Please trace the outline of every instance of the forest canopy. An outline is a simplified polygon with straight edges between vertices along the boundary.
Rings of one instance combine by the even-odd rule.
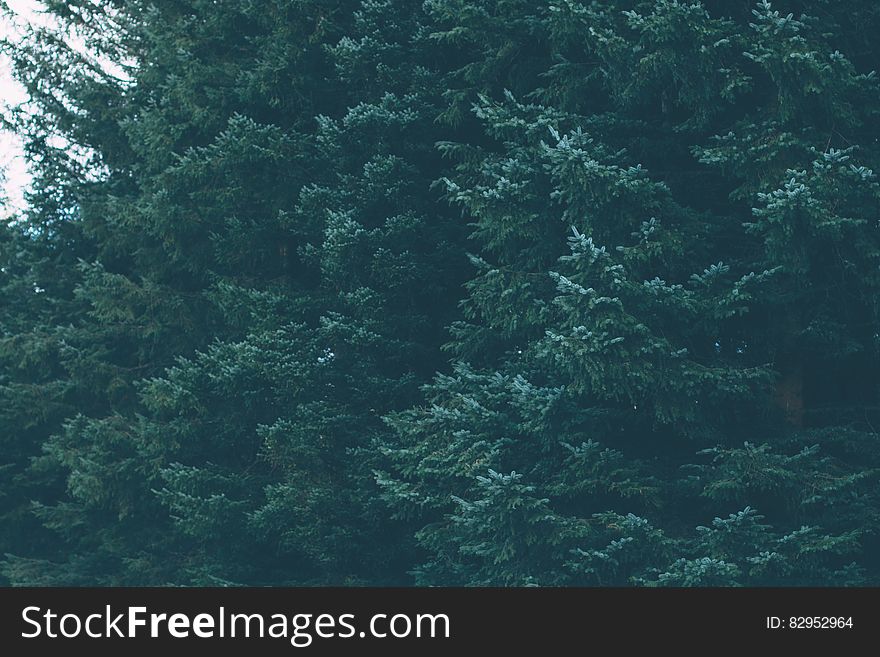
[[[873,1],[481,0],[43,0],[51,21],[1,45],[30,100],[7,111],[3,123],[23,140],[33,180],[24,210],[6,209],[0,227],[0,574],[1,585],[855,586],[880,584],[880,145],[880,5]]]

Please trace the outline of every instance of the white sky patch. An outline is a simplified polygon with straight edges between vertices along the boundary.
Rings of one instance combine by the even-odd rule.
[[[0,131],[0,167],[4,175],[3,188],[4,206],[0,211],[0,216],[5,216],[24,207],[25,203],[23,194],[30,181],[21,143],[18,136],[7,131]],[[45,19],[38,14],[39,3],[34,0],[6,0],[6,4],[17,16],[12,20],[4,16],[0,16],[0,37],[12,39],[20,38],[22,24],[32,22],[41,23]],[[26,91],[11,76],[11,64],[6,57],[0,55],[0,111],[6,112],[10,108],[24,103],[27,99]]]

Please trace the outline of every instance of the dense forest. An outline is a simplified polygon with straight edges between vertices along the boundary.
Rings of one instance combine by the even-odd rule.
[[[30,99],[3,119],[24,141],[33,179],[24,211],[7,207],[0,229],[0,581],[1,585],[852,586],[880,584],[880,86],[880,5],[873,1],[633,0],[45,0],[52,21],[2,45]]]

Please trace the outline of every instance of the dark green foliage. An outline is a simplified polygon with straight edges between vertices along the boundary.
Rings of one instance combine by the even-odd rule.
[[[475,97],[474,111],[489,141],[445,145],[460,164],[445,183],[449,199],[475,219],[476,273],[469,283],[465,322],[453,326],[452,352],[472,364],[426,388],[430,405],[389,418],[398,436],[385,447],[393,466],[379,479],[397,512],[429,521],[418,535],[430,556],[416,572],[421,583],[722,585],[852,583],[876,582],[878,562],[866,546],[877,545],[876,508],[877,448],[853,449],[872,440],[877,401],[876,230],[876,148],[858,137],[866,126],[877,126],[877,84],[834,48],[833,18],[785,17],[763,2],[747,17],[676,2],[579,4],[569,1],[552,7],[507,3],[506,26],[529,26],[529,49],[511,50],[507,33],[484,29],[480,62],[506,60],[507,70],[524,69],[513,94]],[[445,34],[458,36],[489,18],[485,12],[443,13]],[[467,63],[451,79],[471,83],[475,64]],[[695,524],[742,510],[694,533]]]
[[[880,12],[872,3],[758,2],[438,0],[102,3],[46,2],[64,30],[76,32],[98,59],[85,56],[48,29],[5,47],[33,101],[6,121],[24,137],[35,177],[28,210],[0,231],[0,546],[4,584],[213,585],[365,584],[730,586],[878,584],[880,451],[877,447],[880,340],[878,85],[874,73]]]

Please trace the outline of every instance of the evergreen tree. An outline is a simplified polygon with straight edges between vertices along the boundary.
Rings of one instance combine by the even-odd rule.
[[[448,197],[474,219],[475,274],[469,283],[465,322],[454,325],[451,347],[461,364],[426,388],[428,404],[388,418],[397,435],[384,449],[393,464],[380,479],[398,514],[424,519],[418,538],[430,554],[416,572],[419,583],[479,585],[645,584],[654,585],[856,584],[877,581],[877,456],[872,418],[877,401],[876,320],[876,144],[863,138],[877,130],[877,88],[873,77],[844,54],[853,9],[799,2],[805,16],[786,16],[763,1],[749,15],[737,6],[659,1],[636,3],[506,3],[503,15],[489,11],[497,3],[434,3],[443,39],[470,39],[479,52],[450,79],[460,96],[476,95],[473,112],[484,126],[487,142],[445,145],[460,163],[446,182]],[[493,70],[502,62],[512,76],[505,98],[473,72]],[[510,48],[514,30],[529,31],[528,48]]]
[[[81,294],[84,277],[83,262],[95,259],[103,247],[93,239],[96,222],[88,220],[87,196],[105,165],[123,167],[128,155],[116,123],[123,86],[121,79],[78,50],[67,47],[61,30],[32,29],[26,43],[3,42],[3,50],[11,59],[30,96],[30,104],[4,117],[4,128],[15,130],[24,141],[33,179],[27,194],[28,209],[4,217],[0,250],[2,312],[0,316],[0,436],[4,457],[0,486],[4,490],[0,547],[5,554],[14,553],[5,570],[11,583],[55,584],[49,561],[65,553],[50,517],[42,515],[64,494],[66,474],[59,465],[42,459],[47,438],[61,430],[65,421],[81,413],[103,412],[109,399],[104,392],[119,387],[125,369],[107,359],[109,332],[95,330],[89,319],[89,306]],[[100,57],[117,55],[130,45],[124,39],[104,38],[114,21],[108,13],[94,8],[87,21],[69,5],[70,26],[78,25],[77,35],[89,41],[91,51]],[[88,100],[89,112],[79,111],[67,101],[76,95]],[[121,178],[105,191],[124,189],[126,184]]]
[[[373,480],[370,445],[384,431],[382,414],[417,403],[419,386],[444,364],[439,348],[455,310],[463,273],[458,213],[438,206],[431,184],[441,173],[442,159],[434,148],[441,91],[430,71],[437,49],[419,33],[419,9],[407,3],[274,3],[262,7],[198,3],[119,7],[112,19],[129,27],[130,80],[113,123],[119,128],[131,164],[77,188],[77,202],[90,213],[77,220],[94,235],[100,251],[82,265],[77,291],[88,318],[87,336],[104,349],[89,359],[89,369],[112,371],[113,379],[96,384],[100,402],[94,410],[74,407],[60,430],[46,437],[39,466],[65,475],[68,495],[38,510],[46,524],[64,537],[56,563],[15,552],[5,567],[12,581],[55,583],[348,583],[404,581],[411,530],[390,522]],[[88,98],[70,91],[70,104],[88,107]],[[55,61],[35,48],[19,56]]]
[[[38,111],[18,116],[40,179],[59,173],[31,203],[42,215],[54,210],[63,229],[80,232],[82,245],[95,245],[82,255],[74,290],[84,316],[73,340],[64,336],[71,359],[61,385],[82,385],[94,400],[92,405],[75,399],[61,427],[47,427],[35,451],[44,453],[31,469],[61,472],[68,493],[37,508],[45,525],[56,532],[58,549],[51,555],[16,554],[7,560],[6,572],[12,583],[165,583],[176,577],[181,547],[166,512],[154,494],[172,435],[152,443],[136,383],[160,374],[178,358],[236,331],[212,301],[224,278],[278,277],[284,266],[273,229],[282,221],[281,211],[305,181],[314,114],[338,100],[326,82],[331,70],[323,46],[337,39],[338,13],[320,3],[278,3],[263,7],[209,3],[51,3],[46,6],[60,23],[59,31],[35,30],[27,43],[12,50],[18,72]],[[83,35],[91,52],[108,68],[122,67],[125,77],[115,78],[59,37],[59,32]],[[313,105],[301,106],[312,95],[306,80],[324,89]],[[66,149],[50,149],[51,137],[66,139]],[[65,206],[51,193],[63,189]]]
[[[448,210],[438,211],[430,187],[440,163],[431,138],[439,95],[422,61],[430,56],[430,45],[421,42],[407,3],[370,4],[355,14],[353,31],[329,49],[342,81],[361,99],[338,117],[320,116],[309,168],[321,176],[300,188],[298,200],[282,213],[287,240],[283,247],[295,270],[280,281],[253,281],[219,287],[214,299],[227,318],[241,318],[246,331],[239,339],[218,343],[172,369],[167,377],[148,382],[143,397],[158,419],[149,430],[158,438],[171,435],[182,448],[162,471],[164,485],[159,494],[182,533],[191,535],[202,549],[182,576],[196,582],[321,583],[401,582],[409,563],[405,527],[391,524],[373,481],[370,445],[385,430],[381,416],[417,402],[418,387],[443,365],[439,350],[460,286],[457,216]]]

